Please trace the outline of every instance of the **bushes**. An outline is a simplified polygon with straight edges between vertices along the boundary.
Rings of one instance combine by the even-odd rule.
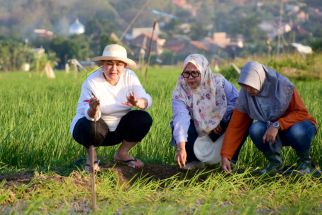
[[[322,79],[322,53],[316,53],[309,55],[301,55],[297,53],[287,54],[269,57],[267,56],[249,56],[246,58],[240,58],[233,61],[240,69],[246,62],[251,61],[257,61],[272,68],[278,72],[284,75],[293,79],[301,80],[316,79]],[[226,79],[234,78],[238,78],[238,74],[234,74],[232,66],[226,64],[221,71],[221,73],[228,77]]]
[[[228,80],[232,82],[236,82],[238,80],[239,76],[239,75],[234,68],[230,66],[231,67],[227,67],[220,69],[220,73]]]
[[[14,39],[9,38],[11,39],[0,38],[0,70],[3,71],[8,71],[19,70],[21,67],[23,63],[29,63],[32,61],[33,57],[31,48],[27,45],[22,42],[22,41]]]
[[[310,47],[311,46],[314,52],[322,52],[322,39],[314,39],[316,40],[312,40],[310,43]]]
[[[50,63],[51,65],[55,64],[56,60],[56,54],[51,52],[45,53],[43,49],[33,49],[27,44],[20,40],[9,38],[0,38],[0,71],[14,71],[21,70],[22,65],[26,63],[30,65],[32,70],[41,71],[46,63]]]

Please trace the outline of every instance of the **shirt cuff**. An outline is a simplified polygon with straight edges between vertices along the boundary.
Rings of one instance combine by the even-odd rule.
[[[231,160],[233,156],[227,153],[223,152],[222,154],[221,152],[221,157],[225,157],[229,159],[227,160]]]
[[[152,105],[152,98],[150,97],[145,98],[147,101],[147,106],[142,110],[145,110],[149,109]]]
[[[187,139],[183,136],[179,135],[175,137],[174,136],[175,142],[176,145],[180,143],[181,142],[187,142]]]

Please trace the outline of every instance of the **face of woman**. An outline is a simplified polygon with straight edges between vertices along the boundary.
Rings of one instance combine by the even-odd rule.
[[[253,96],[257,96],[259,94],[259,90],[256,89],[247,85],[241,84],[240,84],[243,89],[250,95]]]
[[[110,84],[115,85],[117,84],[120,78],[120,77],[124,70],[126,66],[127,65],[123,62],[115,60],[110,60],[112,61],[104,61],[102,65],[103,70],[104,72],[104,76],[105,78]]]
[[[182,75],[187,85],[192,89],[197,89],[200,85],[201,81],[201,77],[200,72],[197,67],[193,64],[192,63],[188,63],[181,75]]]

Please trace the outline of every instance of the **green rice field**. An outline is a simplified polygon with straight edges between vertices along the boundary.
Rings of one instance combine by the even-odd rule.
[[[248,139],[241,152],[237,166],[245,171],[227,175],[223,174],[218,168],[197,172],[192,176],[186,172],[178,171],[178,175],[160,179],[141,177],[122,184],[113,168],[108,168],[97,177],[97,209],[94,213],[90,206],[90,194],[88,183],[89,177],[82,169],[75,166],[75,161],[84,157],[84,149],[71,138],[69,131],[69,125],[75,113],[81,85],[83,81],[89,73],[84,71],[78,74],[65,74],[61,72],[56,73],[56,79],[50,80],[40,74],[16,72],[0,74],[0,214],[171,214],[322,214],[322,190],[321,179],[309,175],[298,177],[284,176],[266,177],[250,176],[249,172],[257,167],[263,167],[266,163],[265,159]],[[153,98],[153,104],[149,111],[153,118],[153,124],[149,133],[141,143],[132,150],[132,154],[143,160],[145,164],[162,165],[176,168],[175,151],[171,144],[171,132],[169,126],[171,118],[171,94],[179,74],[179,67],[149,68],[148,79],[144,80],[143,75],[138,73],[141,81],[147,91]],[[321,126],[322,123],[322,83],[320,79],[312,80],[293,80],[309,111]],[[322,164],[322,135],[319,131],[313,142],[311,152],[313,160],[318,169]],[[99,148],[98,155],[102,163],[111,163],[116,147]],[[287,166],[296,162],[295,153],[289,148],[283,148],[283,160]],[[237,86],[236,81],[231,79],[233,83]]]

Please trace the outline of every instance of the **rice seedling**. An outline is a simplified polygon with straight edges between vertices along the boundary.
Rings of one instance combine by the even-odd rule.
[[[0,214],[23,213],[32,214],[37,213],[52,214],[91,213],[90,204],[91,193],[88,187],[88,175],[74,166],[74,162],[85,155],[83,148],[72,139],[69,133],[69,126],[75,112],[82,82],[85,78],[84,73],[77,76],[58,73],[56,80],[48,80],[41,76],[18,72],[0,74],[0,121],[0,177]],[[248,138],[242,149],[239,159],[238,165],[245,169],[244,173],[227,176],[218,171],[198,172],[192,177],[185,177],[185,173],[180,172],[176,175],[162,179],[139,177],[125,183],[121,181],[119,175],[110,168],[99,175],[96,181],[97,203],[97,214],[216,214],[220,213],[265,214],[279,213],[288,214],[320,214],[322,210],[322,188],[320,179],[308,176],[298,178],[278,176],[271,178],[252,177],[248,173],[253,167],[265,165],[265,160]],[[144,81],[143,74],[138,74],[143,85],[153,99],[152,108],[148,110],[153,118],[153,125],[149,133],[139,145],[131,152],[148,164],[162,164],[175,167],[175,151],[171,145],[171,131],[169,125],[171,118],[171,95],[180,71],[176,68],[161,68],[155,67],[150,69],[148,79]],[[320,125],[322,124],[322,109],[320,105],[322,90],[321,80],[293,80],[308,109]],[[322,163],[322,137],[320,131],[313,141],[312,152],[313,160],[319,167]],[[98,148],[98,156],[103,163],[111,163],[116,148],[112,147]],[[287,165],[296,162],[296,156],[292,149],[286,147],[283,151],[283,160]],[[11,173],[17,178],[7,179]],[[22,173],[24,179],[19,179],[18,173]]]

